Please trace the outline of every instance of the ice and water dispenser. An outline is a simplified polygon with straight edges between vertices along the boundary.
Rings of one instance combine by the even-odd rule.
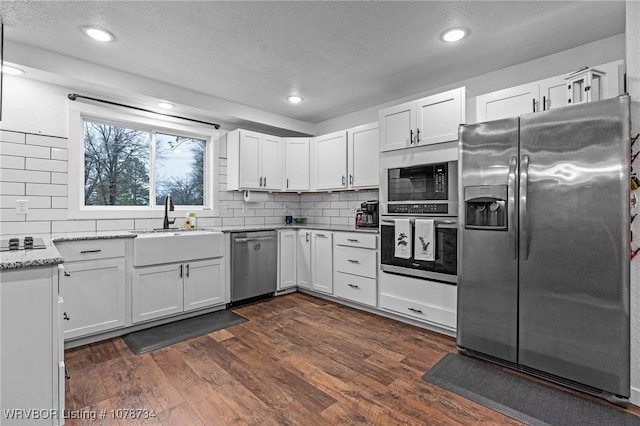
[[[465,206],[465,211],[466,217],[465,224],[465,228],[470,229],[495,230],[507,230],[507,185],[486,185],[482,186],[469,186],[464,188]]]

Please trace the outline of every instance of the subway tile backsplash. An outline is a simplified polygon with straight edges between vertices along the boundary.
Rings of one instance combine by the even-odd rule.
[[[68,165],[67,139],[13,131],[1,130],[0,135],[0,233],[3,237],[70,232],[85,232],[158,228],[162,221],[156,217],[142,218],[75,220],[68,219],[67,177]],[[363,201],[378,199],[378,190],[331,193],[271,193],[265,202],[244,202],[243,192],[226,192],[227,172],[227,159],[222,157],[218,159],[218,187],[220,217],[197,217],[197,225],[206,227],[256,225],[278,225],[284,223],[284,216],[306,217],[309,224],[351,225],[355,223],[356,210]],[[29,211],[27,215],[15,214],[15,202],[19,199],[27,199]],[[226,150],[221,148],[221,155],[226,155]],[[177,223],[182,219],[177,213]]]

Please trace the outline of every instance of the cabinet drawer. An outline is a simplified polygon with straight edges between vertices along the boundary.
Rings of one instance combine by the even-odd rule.
[[[334,233],[334,241],[336,245],[356,247],[375,249],[377,248],[377,235],[373,234],[359,233],[352,232],[350,233]]]
[[[334,276],[334,295],[338,297],[350,300],[359,303],[376,307],[377,282],[376,279],[362,277],[354,275],[336,272]]]
[[[98,239],[96,240],[86,240],[55,243],[55,246],[65,260],[65,262],[69,262],[81,260],[89,260],[119,257],[125,257],[125,239]]]
[[[377,252],[372,250],[341,246],[336,246],[334,252],[334,263],[335,271],[372,278],[376,278],[376,264]]]
[[[380,307],[384,309],[398,313],[405,316],[411,317],[417,320],[433,323],[449,328],[456,329],[456,314],[455,310],[449,310],[441,306],[437,306],[415,301],[392,295],[380,293]]]

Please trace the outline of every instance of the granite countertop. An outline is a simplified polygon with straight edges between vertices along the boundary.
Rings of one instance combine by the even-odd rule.
[[[137,232],[142,233],[151,231],[145,230],[134,231],[107,231],[52,234],[44,239],[46,249],[21,250],[6,252],[0,252],[0,270],[6,270],[55,265],[64,263],[64,260],[56,248],[55,243],[74,241],[104,239],[124,239],[137,237]],[[198,228],[194,230],[218,232],[242,232],[268,230],[283,230],[287,229],[296,230],[300,229],[321,230],[340,232],[357,232],[379,234],[378,228],[358,228],[348,225],[298,224],[286,225],[254,225],[207,227]],[[180,231],[189,232],[189,230],[178,229],[169,231]]]

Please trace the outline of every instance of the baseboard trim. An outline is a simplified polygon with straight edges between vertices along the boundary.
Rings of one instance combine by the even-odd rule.
[[[629,402],[634,405],[640,407],[640,388],[637,388],[631,387],[630,394]]]

